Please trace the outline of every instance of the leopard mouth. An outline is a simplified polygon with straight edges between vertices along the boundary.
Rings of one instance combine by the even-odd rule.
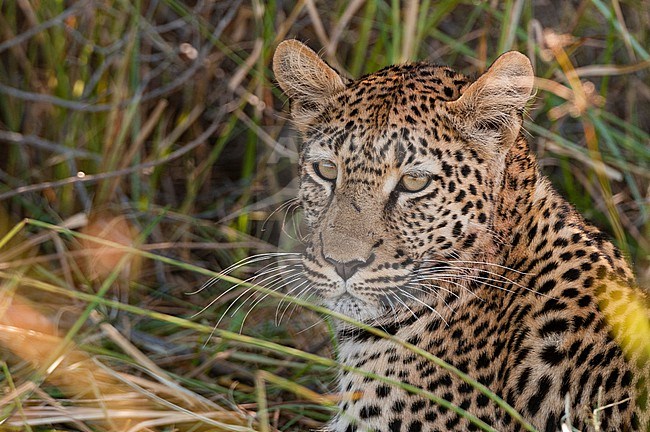
[[[368,302],[365,300],[347,291],[338,295],[327,300],[326,303],[327,303],[338,308],[342,306],[346,306],[352,304],[357,305],[360,307],[367,307]]]
[[[358,297],[348,292],[346,292],[324,301],[324,306],[328,309],[332,311],[362,322],[374,319],[381,314],[383,309],[381,306],[372,304],[366,300]]]

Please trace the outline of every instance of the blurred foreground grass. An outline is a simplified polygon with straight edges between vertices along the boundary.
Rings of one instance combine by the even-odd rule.
[[[331,415],[336,368],[330,360],[333,350],[328,326],[310,311],[288,304],[277,310],[277,299],[254,297],[235,289],[218,298],[231,285],[223,281],[191,296],[212,274],[249,255],[276,251],[295,209],[282,204],[295,196],[294,167],[297,146],[287,122],[287,106],[273,83],[269,65],[276,43],[291,36],[307,42],[340,71],[355,77],[395,62],[421,60],[452,65],[469,74],[478,74],[500,53],[515,48],[527,54],[535,64],[539,90],[530,108],[526,125],[533,149],[556,186],[589,219],[608,232],[632,260],[642,285],[650,282],[650,54],[650,1],[410,1],[292,2],[194,1],[18,1],[0,2],[0,324],[0,427],[13,429],[136,430],[306,430],[317,427]],[[253,266],[233,274],[244,279]],[[275,326],[276,310],[285,318]]]

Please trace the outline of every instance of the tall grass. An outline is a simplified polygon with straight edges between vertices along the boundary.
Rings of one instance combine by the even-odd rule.
[[[10,429],[142,430],[146,429],[299,431],[319,427],[334,411],[336,365],[329,326],[308,308],[289,303],[281,307],[282,324],[275,326],[277,299],[254,291],[232,290],[224,280],[190,296],[216,272],[251,254],[276,251],[291,223],[292,206],[277,209],[295,194],[295,157],[297,146],[289,127],[286,101],[274,85],[270,63],[276,43],[291,36],[307,42],[343,73],[356,77],[394,62],[420,60],[452,65],[469,74],[481,73],[500,52],[516,48],[532,58],[538,78],[538,92],[527,113],[526,127],[533,150],[558,189],[590,220],[609,233],[630,258],[643,285],[650,283],[650,78],[650,1],[535,2],[414,1],[181,2],[176,0],[59,2],[22,0],[0,3],[0,356],[0,423]],[[251,275],[253,265],[233,273],[241,279]]]

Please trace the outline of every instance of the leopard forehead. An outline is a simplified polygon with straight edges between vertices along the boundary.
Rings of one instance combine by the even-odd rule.
[[[429,107],[440,101],[448,101],[457,99],[468,82],[468,78],[452,69],[444,66],[438,66],[422,62],[413,64],[393,65],[349,83],[345,91],[341,93],[337,99],[337,103],[348,106],[352,109],[357,107],[368,110],[371,118],[389,103],[392,109],[390,113],[397,114],[407,107],[411,108],[415,117],[420,117],[424,114],[412,109],[423,103]],[[378,121],[386,119],[382,117]]]
[[[468,78],[447,67],[436,66],[424,63],[391,66],[347,84],[345,89],[334,96],[314,121],[315,125],[338,126],[349,130],[355,127],[360,127],[370,132],[381,133],[386,130],[393,130],[405,127],[424,126],[435,123],[440,105],[458,98],[469,82]],[[308,136],[318,127],[309,129]]]
[[[348,176],[360,175],[373,179],[384,176],[392,166],[398,166],[416,175],[428,173],[432,155],[440,157],[440,149],[434,146],[439,143],[446,144],[445,151],[456,151],[463,140],[454,130],[445,117],[444,103],[457,99],[470,82],[468,78],[450,68],[423,63],[391,66],[351,82],[326,105],[306,133],[302,149],[302,164],[325,159],[335,159],[344,164]]]

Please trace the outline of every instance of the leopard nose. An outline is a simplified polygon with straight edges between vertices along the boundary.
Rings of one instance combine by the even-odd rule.
[[[326,261],[334,266],[336,273],[345,281],[349,279],[353,275],[357,272],[357,270],[370,264],[375,258],[374,254],[370,254],[372,255],[365,261],[359,260],[354,260],[343,262],[341,262],[329,257],[325,257]]]

